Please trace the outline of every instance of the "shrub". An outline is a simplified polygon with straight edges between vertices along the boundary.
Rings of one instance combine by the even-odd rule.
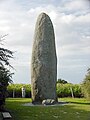
[[[57,92],[57,96],[60,97],[72,97],[72,93],[73,91],[73,96],[76,97],[82,97],[81,86],[82,85],[74,84],[76,85],[72,84],[62,84],[58,83],[57,86],[57,90],[56,88]],[[72,91],[71,92],[71,90],[72,90]]]
[[[86,74],[84,81],[83,79],[82,87],[82,91],[85,97],[90,100],[90,67],[87,71],[87,76]]]
[[[6,98],[7,88],[9,82],[11,82],[12,73],[9,73],[11,72],[2,66],[0,66],[0,111],[4,110],[5,98]]]
[[[74,97],[82,97],[81,86],[82,85],[77,84],[73,85],[75,84],[62,84],[58,83],[57,86],[56,90],[57,92],[57,96],[60,97],[72,97],[71,89],[72,89]],[[22,97],[22,92],[21,88],[24,86],[26,90],[25,89],[26,93],[26,96],[24,97],[30,98],[31,96],[31,85],[27,84],[10,84],[8,87],[8,97],[13,97],[13,89],[15,92],[15,97]]]
[[[16,97],[22,97],[22,90],[21,90],[24,85],[25,89],[26,95],[24,95],[28,98],[29,97],[30,99],[31,95],[31,86],[28,84],[10,84],[7,89],[8,91],[8,97],[14,97],[18,98]],[[14,96],[13,96],[13,92],[14,92]]]

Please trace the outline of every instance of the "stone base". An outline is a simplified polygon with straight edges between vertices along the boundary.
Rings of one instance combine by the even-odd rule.
[[[32,104],[35,105],[41,105],[43,103],[41,102],[33,101]]]
[[[22,105],[24,106],[61,106],[69,103],[67,102],[60,101],[62,102],[57,102],[53,104],[38,104],[34,103],[36,104],[30,103],[26,103]]]

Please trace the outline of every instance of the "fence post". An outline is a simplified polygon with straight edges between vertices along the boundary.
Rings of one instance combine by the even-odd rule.
[[[73,92],[72,87],[70,87],[70,91],[71,91],[72,98],[74,98],[74,96]]]
[[[15,98],[15,89],[13,89],[13,98]]]
[[[25,89],[26,88],[22,87],[22,98],[25,98]]]

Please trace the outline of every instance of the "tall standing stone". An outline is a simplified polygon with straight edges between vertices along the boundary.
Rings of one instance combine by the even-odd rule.
[[[32,53],[31,72],[31,83],[32,99],[33,103],[36,103],[41,102],[46,99],[54,99],[55,101],[57,100],[56,89],[57,72],[57,60],[55,44],[55,39],[53,25],[51,21],[49,16],[47,14],[43,13],[41,13],[38,18],[36,24],[34,38],[33,48]]]

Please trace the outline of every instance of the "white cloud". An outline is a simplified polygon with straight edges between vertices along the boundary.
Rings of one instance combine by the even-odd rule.
[[[90,13],[89,13],[85,15],[81,15],[77,17],[76,16],[75,22],[79,22],[81,24],[85,23],[86,24],[90,23]]]
[[[83,14],[84,15],[88,13],[90,13],[90,1],[88,0],[66,0],[68,1],[64,1],[62,5],[61,3],[61,6],[58,4],[59,9],[57,9],[61,12],[63,12],[67,14],[67,15],[72,14],[78,16]]]
[[[65,5],[65,9],[66,8],[69,10],[76,10],[74,11],[79,10],[84,10],[90,7],[89,6],[89,5],[87,0],[77,0],[73,1],[73,0],[69,2],[68,1]]]

